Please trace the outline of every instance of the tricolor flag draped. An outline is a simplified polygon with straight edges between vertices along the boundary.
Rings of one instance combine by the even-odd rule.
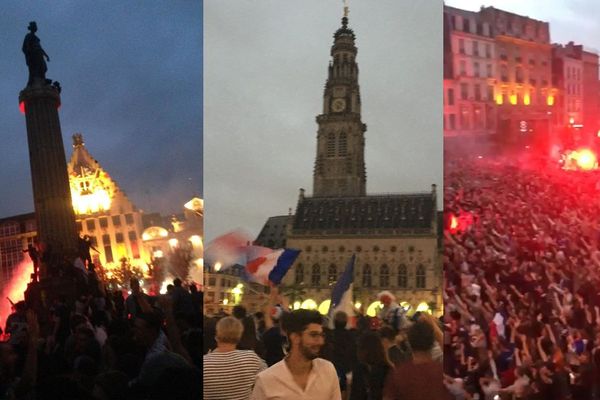
[[[354,267],[356,255],[353,255],[347,265],[345,270],[336,283],[332,291],[331,301],[328,315],[330,318],[330,325],[332,325],[333,317],[337,311],[342,311],[348,315],[349,320],[353,320],[354,314],[353,294],[352,291],[353,287]]]

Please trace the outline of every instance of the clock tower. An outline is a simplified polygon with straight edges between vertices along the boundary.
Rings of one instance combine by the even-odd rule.
[[[323,109],[322,114],[317,116],[316,121],[318,125],[317,142],[317,151],[314,169],[313,188],[315,197],[366,196],[366,174],[364,158],[364,134],[367,126],[361,122],[361,104],[358,80],[358,66],[356,62],[357,51],[354,32],[348,26],[348,19],[346,15],[342,19],[342,26],[334,33],[334,43],[331,49],[331,59],[328,70],[328,74],[323,97]]]

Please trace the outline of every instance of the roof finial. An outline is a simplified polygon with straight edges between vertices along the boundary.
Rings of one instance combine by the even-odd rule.
[[[347,18],[349,13],[348,0],[343,0],[344,6],[344,18]]]
[[[83,137],[81,133],[74,133],[76,134],[72,135],[73,143],[73,147],[79,147],[84,145]]]

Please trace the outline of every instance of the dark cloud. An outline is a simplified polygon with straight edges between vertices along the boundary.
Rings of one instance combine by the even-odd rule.
[[[0,203],[0,217],[33,210],[25,125],[24,117],[18,111],[17,97],[27,80],[27,68],[20,48],[29,20],[37,21],[42,45],[50,57],[47,77],[60,81],[63,88],[60,116],[67,157],[71,154],[71,134],[82,131],[89,151],[108,171],[135,204],[149,211],[178,212],[185,201],[202,191],[202,3],[198,1],[138,1],[113,1],[9,2],[3,5],[0,21],[3,54],[0,58],[0,130],[3,136],[0,148],[0,184],[3,188]]]
[[[316,144],[316,116],[322,109],[322,96],[334,31],[340,26],[343,1],[304,0],[297,2],[213,0],[205,2],[205,133],[206,225],[207,239],[240,225],[256,234],[268,216],[286,214],[289,207],[295,208],[300,186],[312,193],[312,175]],[[364,1],[352,0],[350,4],[350,24],[357,36],[363,120],[368,126],[366,137],[367,188],[369,192],[397,192],[428,191],[435,182],[441,199],[442,170],[442,3],[434,1],[417,2],[392,0]]]

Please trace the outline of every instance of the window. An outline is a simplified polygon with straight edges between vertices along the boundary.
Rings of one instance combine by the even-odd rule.
[[[460,84],[461,90],[461,99],[463,100],[467,100],[468,98],[468,84],[466,83],[462,83]]]
[[[454,105],[454,90],[453,88],[449,88],[448,91],[448,105]]]
[[[108,226],[108,219],[106,217],[103,217],[99,218],[99,224],[102,229],[106,229]]]
[[[111,244],[110,235],[104,234],[106,235],[102,235],[102,241],[104,245],[104,251],[107,263],[111,263],[114,261]]]
[[[95,220],[93,219],[90,219],[86,220],[86,227],[88,231],[94,231],[95,229]]]
[[[126,214],[125,215],[125,221],[127,225],[132,225],[134,223],[134,219],[132,214],[130,213]]]
[[[124,242],[124,238],[122,233],[118,232],[120,233],[116,233],[115,237],[116,241],[116,243],[122,243]]]
[[[300,284],[304,282],[304,267],[302,264],[298,264],[296,267],[295,272],[295,282],[296,284]]]
[[[474,62],[474,76],[476,77],[480,77],[480,64],[478,62]]]
[[[371,287],[372,285],[372,273],[370,265],[369,266],[368,264],[363,267],[362,284],[363,287]]]
[[[488,85],[487,88],[487,101],[493,101],[494,99],[494,88],[492,85]]]
[[[76,221],[76,223],[77,231],[80,232],[82,231],[82,225],[83,227],[82,221]]]
[[[490,78],[494,75],[493,74],[492,64],[488,64],[487,63],[486,68],[487,77]]]
[[[508,80],[508,69],[506,65],[502,65],[501,68],[500,75],[501,73],[501,79],[503,82],[507,82]]]
[[[486,58],[492,58],[491,46],[490,44],[486,44],[485,47]]]
[[[474,108],[474,113],[475,127],[478,129],[482,129],[484,126],[484,122],[482,110],[480,105],[475,105]]]
[[[116,216],[112,216],[112,220],[113,226],[117,227],[121,226],[121,220],[119,215],[114,215]]]
[[[208,286],[216,286],[216,277],[209,277]]]
[[[449,129],[452,130],[456,129],[456,118],[455,114],[449,114]]]
[[[477,83],[474,87],[474,93],[476,102],[477,101],[481,101],[481,86],[478,84]]]
[[[330,132],[327,137],[327,157],[334,157],[335,155],[335,134],[332,132]]]
[[[426,288],[426,278],[425,269],[422,264],[417,267],[416,274],[416,288],[422,289]]]
[[[389,267],[385,264],[381,266],[380,271],[380,287],[383,288],[388,288],[390,283],[389,280]]]
[[[461,59],[459,66],[460,64],[460,75],[466,76],[465,75],[467,74],[466,69],[466,61],[462,60]]]
[[[465,46],[464,39],[459,39],[459,53],[461,54],[465,54]]]
[[[342,157],[346,156],[347,154],[347,135],[345,132],[341,132],[339,136],[338,147],[338,155]]]
[[[473,49],[473,55],[478,57],[479,55],[479,45],[477,41],[473,41],[472,43]]]
[[[398,287],[402,288],[406,288],[408,285],[408,279],[407,268],[405,265],[401,264],[399,267],[398,272]]]
[[[321,279],[320,265],[316,264],[312,266],[311,282],[312,286],[320,286],[321,282],[320,283]]]
[[[469,115],[468,117],[469,112],[468,108],[466,106],[462,106],[461,108],[460,115],[460,129],[465,129],[465,130],[469,129]]]
[[[330,284],[330,285],[336,282],[337,280],[337,269],[336,265],[332,264],[328,267],[328,284]]]
[[[131,249],[132,251],[132,255],[134,259],[139,259],[140,257],[139,249],[136,232],[132,231],[128,231],[128,237],[130,244]]]
[[[519,83],[523,83],[523,71],[522,67],[517,67],[516,70],[516,82]]]

